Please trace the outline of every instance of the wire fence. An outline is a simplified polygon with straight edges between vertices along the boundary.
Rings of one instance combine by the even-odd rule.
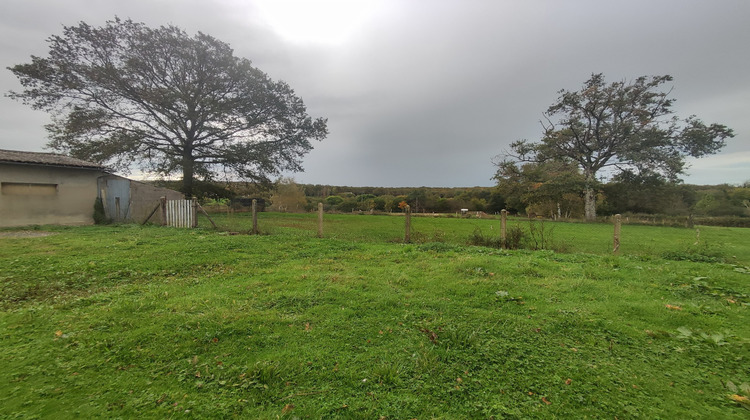
[[[549,250],[562,253],[576,253],[669,256],[679,259],[721,259],[735,251],[727,248],[720,234],[722,228],[646,225],[622,217],[618,225],[615,216],[596,223],[507,216],[503,227],[503,216],[477,213],[462,214],[448,214],[422,213],[409,215],[405,212],[378,214],[361,213],[343,214],[315,212],[298,213],[257,212],[257,233],[267,235],[285,235],[332,238],[360,242],[385,243],[409,243],[416,244],[441,243],[459,246],[479,246],[512,249]],[[206,208],[219,230],[234,234],[253,234],[253,213],[226,208]]]

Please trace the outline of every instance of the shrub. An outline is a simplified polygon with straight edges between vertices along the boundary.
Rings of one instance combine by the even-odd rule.
[[[500,237],[485,237],[479,228],[476,228],[470,236],[468,242],[470,245],[481,246],[496,248],[502,248],[502,241]]]
[[[98,197],[95,199],[93,217],[94,223],[98,225],[111,223],[111,219],[107,218],[105,212],[103,204],[101,197]]]
[[[493,236],[491,237],[484,236],[480,229],[477,227],[469,238],[469,244],[473,245],[500,248],[513,249],[548,250],[553,250],[559,252],[566,252],[569,248],[564,244],[554,241],[553,236],[553,229],[546,228],[544,222],[539,222],[530,219],[528,232],[518,225],[509,226],[506,231],[506,239],[504,245],[501,238]]]

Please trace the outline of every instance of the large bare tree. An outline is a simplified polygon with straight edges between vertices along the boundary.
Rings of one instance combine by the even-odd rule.
[[[49,37],[49,56],[31,58],[31,62],[8,68],[20,79],[24,90],[7,94],[37,109],[49,111],[52,115],[52,123],[46,126],[50,136],[49,146],[77,157],[108,164],[121,170],[137,163],[146,170],[163,174],[183,173],[183,193],[193,195],[193,182],[196,177],[208,178],[220,172],[263,184],[283,171],[301,171],[300,158],[312,149],[311,140],[323,140],[327,134],[327,120],[320,118],[314,120],[307,115],[304,103],[286,83],[272,80],[247,59],[235,57],[229,45],[203,33],[191,36],[176,26],[163,26],[154,29],[130,20],[115,19],[98,28],[84,23],[64,28],[62,34]]]

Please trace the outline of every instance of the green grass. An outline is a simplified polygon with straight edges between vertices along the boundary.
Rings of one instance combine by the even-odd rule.
[[[671,259],[718,260],[746,265],[750,265],[750,242],[747,229],[705,226],[700,226],[694,229],[623,224],[622,228],[620,254],[634,256],[665,256]],[[508,229],[517,226],[529,236],[531,226],[535,229],[537,242],[542,231],[552,243],[552,248],[569,252],[611,255],[613,247],[613,226],[608,224],[540,221],[521,218],[508,218]],[[326,214],[324,220],[324,237],[358,242],[399,243],[404,239],[404,216],[400,214],[370,216],[366,215]],[[420,216],[412,218],[412,241],[417,243],[432,242],[443,242],[465,246],[473,232],[478,232],[487,238],[500,238],[500,220],[496,218],[456,218]],[[304,214],[262,212],[258,214],[260,232],[273,235],[282,234],[306,237],[317,236],[317,214],[310,213]],[[232,215],[216,214],[210,215],[221,229],[240,232],[249,232],[252,226],[250,213],[237,213]],[[209,226],[209,222],[201,216],[200,225]]]
[[[702,228],[698,248],[693,230],[627,226],[623,228],[623,256],[609,256],[611,226],[554,224],[555,239],[572,232],[589,232],[569,240],[576,252],[508,251],[464,245],[476,227],[486,232],[498,221],[414,218],[413,224],[423,243],[401,244],[403,218],[335,215],[327,218],[325,239],[317,239],[314,215],[262,214],[260,236],[232,235],[214,231],[131,226],[47,228],[56,235],[30,238],[0,237],[0,364],[0,417],[83,418],[100,417],[297,418],[747,418],[748,410],[729,398],[750,382],[750,327],[746,229]],[[247,217],[216,217],[222,226],[247,229]],[[645,241],[646,245],[626,244],[626,239]]]

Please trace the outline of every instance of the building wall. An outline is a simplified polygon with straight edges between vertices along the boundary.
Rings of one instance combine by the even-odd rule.
[[[129,195],[128,202],[121,201],[121,213],[124,218],[120,221],[142,223],[160,202],[160,197],[165,197],[169,200],[177,200],[183,198],[183,194],[177,191],[169,189],[157,187],[144,183],[127,179],[114,175],[109,175],[99,180],[100,195],[101,197],[111,196],[114,192],[109,187],[114,183],[111,181],[120,181],[124,180],[129,182]],[[162,223],[162,212],[158,211],[151,217],[150,222],[158,224]],[[105,210],[109,218],[116,219],[114,209],[107,209],[105,204]],[[105,200],[105,202],[112,202],[112,200]],[[125,197],[126,193],[120,193]]]
[[[92,224],[94,204],[97,196],[97,178],[104,174],[98,170],[34,165],[0,163],[0,227],[49,224],[76,225]]]

